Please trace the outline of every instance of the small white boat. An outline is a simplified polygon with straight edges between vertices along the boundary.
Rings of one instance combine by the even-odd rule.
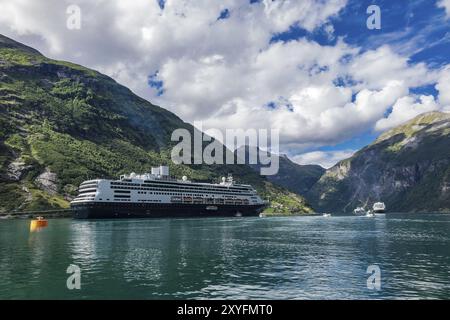
[[[376,213],[384,213],[386,211],[386,207],[384,203],[385,202],[376,202],[375,204],[374,202],[373,208],[373,212]]]
[[[375,214],[372,212],[368,211],[365,215],[367,217],[375,217]]]
[[[331,217],[331,214],[327,213],[325,213],[324,212],[323,217]]]
[[[364,215],[366,214],[366,210],[362,207],[356,207],[358,208],[354,209],[354,214],[357,215]]]

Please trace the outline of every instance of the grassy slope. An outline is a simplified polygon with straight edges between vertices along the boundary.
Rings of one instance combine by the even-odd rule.
[[[120,173],[148,171],[152,165],[169,164],[173,174],[177,176],[186,175],[192,179],[207,180],[218,179],[229,172],[239,181],[253,184],[265,197],[269,197],[281,212],[311,212],[310,208],[301,197],[273,185],[244,165],[220,166],[195,165],[191,166],[173,165],[170,159],[170,135],[174,128],[186,128],[192,130],[191,126],[171,113],[136,96],[131,91],[105,76],[92,70],[74,64],[47,59],[36,51],[0,36],[0,212],[5,210],[68,207],[68,198],[76,193],[76,187],[82,180],[95,177],[117,177]],[[36,184],[36,179],[46,168],[57,175],[57,194],[49,194]],[[12,161],[21,162],[27,167],[19,181],[14,181],[5,174]]]

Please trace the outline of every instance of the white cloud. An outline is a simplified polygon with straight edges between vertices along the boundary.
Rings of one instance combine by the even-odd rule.
[[[437,5],[439,5],[437,6],[445,9],[447,18],[450,18],[450,0],[441,0],[439,1],[438,1]]]
[[[307,87],[293,93],[289,100],[291,104],[290,108],[279,106],[275,109],[258,107],[250,108],[241,100],[234,100],[225,113],[217,117],[211,117],[206,122],[206,126],[223,129],[227,128],[268,127],[279,129],[281,134],[281,144],[292,148],[296,144],[300,144],[300,147],[313,143],[319,145],[335,143],[352,137],[355,133],[364,131],[382,117],[386,109],[399,98],[407,94],[407,89],[402,82],[394,81],[389,83],[380,91],[362,90],[357,94],[355,102],[351,102],[352,93],[350,89],[335,87],[330,85],[326,86]],[[300,151],[290,149],[291,152]]]
[[[427,69],[426,65],[422,63],[411,65],[408,64],[409,57],[401,56],[393,52],[389,46],[382,46],[375,50],[368,51],[356,57],[349,65],[349,72],[354,81],[359,82],[359,87],[369,89],[379,89],[384,87],[388,82],[393,80],[404,81],[407,86],[414,87],[429,83],[436,78],[436,74]]]
[[[329,17],[336,14],[345,4],[347,0],[337,0],[324,2],[318,1],[280,1],[264,0],[264,13],[271,23],[273,31],[279,32],[284,31],[296,22],[307,30],[312,31],[318,26],[326,22]]]
[[[160,78],[164,81],[166,92],[164,99],[177,102],[177,110],[183,118],[201,117],[207,119],[214,115],[228,115],[236,113],[238,100],[240,105],[239,112],[245,111],[252,113],[257,110],[264,112],[264,105],[272,101],[278,101],[280,97],[288,98],[300,88],[306,86],[326,82],[331,83],[337,72],[334,67],[342,55],[353,51],[342,44],[332,47],[322,47],[316,43],[303,40],[286,43],[276,43],[264,50],[245,56],[240,56],[237,61],[234,56],[218,55],[196,57],[169,60],[160,71]],[[326,66],[331,69],[326,72],[319,72],[319,66]],[[215,120],[212,122],[220,122],[220,118]]]
[[[350,157],[354,154],[355,150],[346,149],[348,150],[330,151],[315,151],[302,154],[296,156],[291,159],[299,164],[305,165],[308,164],[318,164],[327,169],[332,167],[338,162],[342,160]]]

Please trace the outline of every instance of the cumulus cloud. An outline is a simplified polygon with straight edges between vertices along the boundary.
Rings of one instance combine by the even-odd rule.
[[[332,167],[338,162],[342,160],[350,157],[354,154],[355,150],[345,149],[347,150],[331,151],[315,151],[301,154],[293,157],[293,161],[297,163],[302,165],[311,164],[318,164],[327,169]]]
[[[427,101],[411,102],[414,97],[409,97],[409,88],[438,82],[436,86],[440,93],[438,104],[449,103],[448,79],[444,71],[439,74],[430,70],[423,64],[411,64],[406,56],[402,56],[387,46],[365,51],[340,39],[333,45],[322,45],[304,38],[287,42],[273,42],[271,37],[296,25],[310,32],[321,27],[333,38],[334,29],[330,19],[339,14],[346,4],[346,0],[262,1],[251,4],[248,0],[227,0],[221,1],[199,0],[169,0],[162,7],[157,0],[78,0],[82,15],[82,30],[70,30],[66,28],[67,8],[74,1],[64,0],[33,1],[29,0],[0,0],[0,32],[34,47],[52,58],[68,60],[96,69],[109,75],[141,96],[170,110],[189,122],[202,120],[205,128],[275,128],[280,130],[281,152],[302,153],[307,148],[337,143],[373,128],[387,127],[399,119],[400,106],[407,102],[414,110],[409,115],[427,107],[418,107]],[[398,105],[383,123],[384,114],[394,105]],[[159,86],[149,87],[149,76]],[[227,14],[218,20],[225,9]]]
[[[356,57],[348,64],[349,72],[355,82],[359,82],[359,87],[369,89],[377,89],[382,88],[390,81],[395,80],[404,81],[408,87],[415,87],[423,85],[432,81],[436,78],[436,74],[428,69],[424,63],[409,65],[408,61],[408,57],[401,56],[393,52],[389,46],[382,46],[374,50],[370,50]]]
[[[280,140],[281,144],[289,145],[313,143],[320,145],[334,143],[349,138],[356,132],[362,132],[383,116],[384,111],[399,98],[407,94],[407,88],[402,82],[392,81],[379,91],[362,90],[357,94],[354,102],[352,102],[352,89],[330,86],[311,86],[294,91],[288,100],[291,104],[287,107],[281,103],[273,108],[250,107],[240,100],[234,101],[228,113],[222,114],[218,117],[212,117],[205,121],[206,125],[215,128],[224,128],[271,127],[279,130],[281,134]]]

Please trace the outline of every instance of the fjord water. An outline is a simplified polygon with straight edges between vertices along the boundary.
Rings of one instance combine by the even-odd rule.
[[[324,217],[230,218],[81,221],[69,219],[50,220],[49,226],[38,232],[29,232],[29,220],[0,220],[0,299],[162,299],[193,298],[260,299],[394,299],[400,298],[450,299],[450,216],[434,214],[424,215],[404,215],[394,214],[373,218],[348,216]],[[66,285],[67,269],[71,263],[81,268],[81,290],[69,290]],[[381,291],[367,289],[368,265],[378,265],[381,270]]]

